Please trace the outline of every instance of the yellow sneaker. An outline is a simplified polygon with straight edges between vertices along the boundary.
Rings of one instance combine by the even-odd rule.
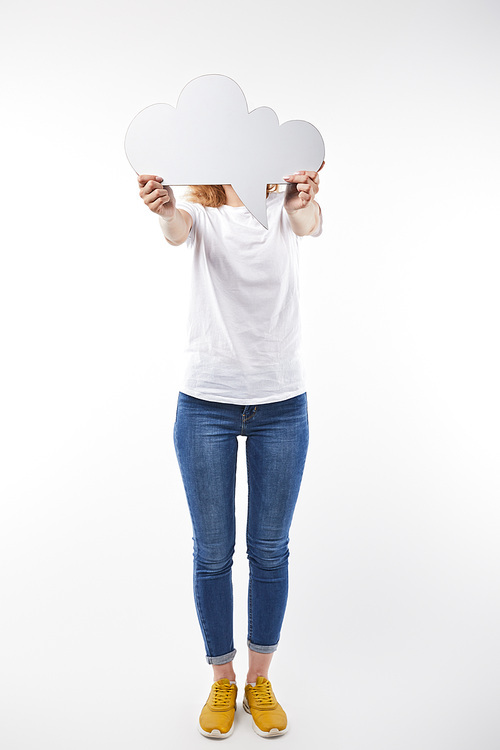
[[[256,733],[264,737],[271,737],[283,734],[288,730],[286,713],[276,699],[272,689],[270,681],[262,676],[258,676],[255,687],[249,684],[245,686],[245,697],[243,701],[243,707],[247,713],[251,713],[253,721],[253,728]]]
[[[209,697],[202,710],[199,719],[199,730],[204,736],[221,739],[230,736],[234,727],[233,725],[236,707],[237,686],[231,683],[226,677],[213,683],[211,689]]]

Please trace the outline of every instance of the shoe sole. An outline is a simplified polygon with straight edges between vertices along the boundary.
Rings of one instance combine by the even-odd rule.
[[[256,724],[252,715],[252,725],[253,729],[259,736],[269,738],[284,735],[288,730],[288,725],[282,731],[277,728],[273,728],[267,732],[260,729]],[[242,704],[245,711],[251,715],[251,710],[249,705],[245,697]]]
[[[210,732],[208,732],[202,728],[200,724],[198,724],[198,731],[204,736],[211,739],[224,739],[228,737],[233,733],[234,727],[234,720],[233,723],[228,731],[224,733],[217,729],[215,729]],[[235,713],[236,711],[236,705],[235,707]]]
[[[219,730],[215,729],[210,732],[204,731],[200,725],[198,725],[198,729],[201,734],[206,737],[212,739],[220,739],[218,740],[224,739],[228,737],[232,734],[234,727],[234,723],[228,732],[224,733]]]

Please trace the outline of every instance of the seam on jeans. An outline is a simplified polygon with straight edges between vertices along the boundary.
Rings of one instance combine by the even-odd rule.
[[[249,571],[248,594],[248,639],[250,639],[253,631],[253,619],[252,596],[252,576],[250,562],[249,560]],[[247,461],[247,478],[248,494],[247,517],[246,535],[247,553],[248,558],[249,535],[248,532],[251,497],[250,482],[250,469],[248,459]]]
[[[249,575],[248,600],[248,640],[252,641],[251,640],[253,630],[253,626],[252,595],[252,582],[251,571]]]
[[[198,613],[199,613],[199,618],[202,631],[205,641],[207,649],[210,656],[212,649],[208,636],[207,630],[200,602],[198,590],[198,580],[197,575],[195,570],[194,577],[195,575],[194,588],[195,600]]]
[[[250,421],[254,416],[257,410],[257,406],[254,406],[254,408],[250,415],[245,415],[244,410],[242,413],[242,419],[244,424]]]

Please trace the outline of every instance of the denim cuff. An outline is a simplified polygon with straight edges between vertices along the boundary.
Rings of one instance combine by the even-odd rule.
[[[278,643],[269,646],[265,645],[258,645],[254,644],[247,638],[247,644],[250,650],[254,651],[258,653],[272,653],[276,651],[278,647]]]
[[[212,657],[207,655],[206,657],[207,663],[212,664],[219,665],[227,663],[233,660],[236,653],[236,649],[232,649],[234,650],[224,655],[216,656]]]

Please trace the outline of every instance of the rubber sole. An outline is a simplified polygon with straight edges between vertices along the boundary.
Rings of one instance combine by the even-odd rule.
[[[202,735],[211,739],[220,739],[218,740],[224,739],[228,737],[233,733],[234,723],[228,732],[224,733],[220,732],[220,730],[215,729],[210,732],[205,732],[199,724],[198,727],[199,731]]]
[[[211,739],[224,739],[228,737],[233,733],[234,727],[234,720],[233,723],[228,731],[224,733],[217,729],[215,729],[210,732],[204,730],[198,722],[198,731],[204,736]],[[236,705],[235,707],[235,713],[236,711]]]
[[[259,736],[263,737],[270,738],[283,735],[288,731],[288,726],[281,730],[277,728],[273,728],[267,732],[264,731],[259,728],[252,717],[252,725],[253,729]],[[246,696],[243,700],[243,707],[245,711],[251,715],[251,710],[246,698]]]

